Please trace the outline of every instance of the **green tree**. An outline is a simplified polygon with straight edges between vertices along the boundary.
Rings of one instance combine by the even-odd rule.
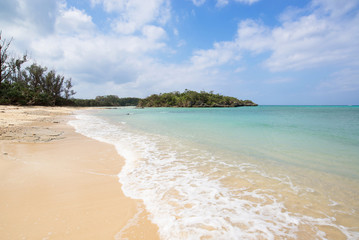
[[[251,101],[243,101],[233,97],[223,96],[219,94],[214,94],[213,91],[209,92],[201,91],[200,93],[186,89],[183,93],[177,92],[165,93],[157,95],[158,94],[154,94],[144,99],[141,99],[138,104],[138,107],[227,107],[250,106],[257,106]]]
[[[72,80],[71,78],[65,81],[64,94],[65,92],[65,99],[68,100],[69,100],[71,96],[75,95],[77,93],[73,90],[72,89],[73,85],[72,84]]]
[[[8,61],[8,49],[11,43],[12,39],[9,42],[7,39],[3,39],[2,36],[2,31],[0,31],[0,87],[4,80],[8,79],[11,73]]]
[[[43,105],[56,105],[71,104],[69,98],[76,93],[72,90],[72,85],[71,78],[65,81],[65,77],[56,73],[55,70],[48,71],[47,67],[44,67],[34,63],[22,70],[22,66],[28,59],[25,53],[22,58],[10,58],[8,52],[10,44],[12,40],[8,41],[2,38],[0,30],[0,71],[0,104]]]

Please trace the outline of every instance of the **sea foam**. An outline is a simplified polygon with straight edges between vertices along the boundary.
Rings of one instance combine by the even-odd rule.
[[[273,189],[253,187],[254,179],[245,179],[249,184],[245,186],[233,186],[224,184],[223,179],[235,174],[238,179],[242,173],[245,177],[247,172],[267,177],[266,173],[254,164],[243,163],[235,164],[226,162],[205,150],[186,145],[179,141],[164,136],[139,132],[124,124],[112,124],[98,117],[84,114],[78,114],[75,120],[69,122],[79,133],[103,142],[113,144],[117,150],[127,161],[118,175],[124,194],[135,199],[141,199],[150,215],[152,222],[158,225],[161,239],[297,239],[301,231],[308,231],[314,239],[326,239],[326,233],[321,230],[320,226],[328,226],[338,230],[350,239],[359,239],[359,234],[351,229],[335,224],[335,218],[327,216],[319,217],[313,217],[289,211],[282,200],[278,198]],[[297,194],[298,189],[287,177],[283,179],[283,184],[288,184],[293,193]],[[234,168],[233,172],[227,171]]]

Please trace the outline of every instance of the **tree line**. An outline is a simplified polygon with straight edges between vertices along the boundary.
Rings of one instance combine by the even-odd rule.
[[[46,106],[65,105],[72,105],[72,102],[69,98],[76,93],[72,90],[73,85],[72,84],[71,78],[67,79],[62,75],[56,73],[56,71],[52,69],[50,70],[46,67],[34,63],[23,69],[23,65],[29,60],[26,53],[21,58],[10,57],[9,48],[12,40],[2,39],[2,32],[0,31],[0,82],[0,104],[29,105],[42,105]]]
[[[106,96],[98,96],[94,99],[74,99],[72,100],[75,106],[88,107],[112,106],[137,106],[140,99],[138,98],[130,98],[132,97],[126,98],[119,98],[118,96],[114,95],[108,95]]]
[[[54,106],[64,106],[62,105],[73,106],[91,107],[102,106],[135,106],[139,103],[139,98],[120,98],[114,95],[98,96],[94,99],[76,99],[71,97],[76,93],[72,88],[73,87],[71,78],[67,79],[62,75],[58,74],[52,69],[50,70],[46,67],[34,63],[24,68],[24,64],[29,61],[26,53],[22,57],[16,58],[10,56],[9,49],[12,39],[8,40],[2,37],[2,32],[0,31],[0,79],[0,105],[31,105]]]
[[[138,107],[229,107],[252,106],[258,106],[250,100],[240,100],[234,97],[225,96],[218,94],[214,94],[213,91],[209,92],[202,91],[198,93],[199,92],[188,90],[187,89],[182,93],[177,91],[168,93],[154,94],[146,98],[139,101]]]

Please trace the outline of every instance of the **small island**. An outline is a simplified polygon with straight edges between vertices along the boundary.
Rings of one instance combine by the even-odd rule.
[[[240,100],[234,97],[225,96],[218,94],[214,94],[213,91],[209,92],[202,91],[198,93],[199,92],[188,90],[187,89],[182,93],[177,91],[168,93],[154,94],[146,98],[140,100],[137,107],[141,108],[148,107],[207,107],[230,107],[253,106],[259,106],[250,100]]]

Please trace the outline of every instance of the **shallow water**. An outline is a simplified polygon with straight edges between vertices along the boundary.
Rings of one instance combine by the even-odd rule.
[[[78,113],[76,120],[70,122],[81,134],[115,145],[119,153],[126,158],[126,163],[119,176],[125,194],[133,198],[142,199],[151,216],[151,220],[159,226],[161,239],[359,239],[359,107],[283,106],[262,106],[260,107],[202,109],[166,108],[139,109],[125,108]]]

